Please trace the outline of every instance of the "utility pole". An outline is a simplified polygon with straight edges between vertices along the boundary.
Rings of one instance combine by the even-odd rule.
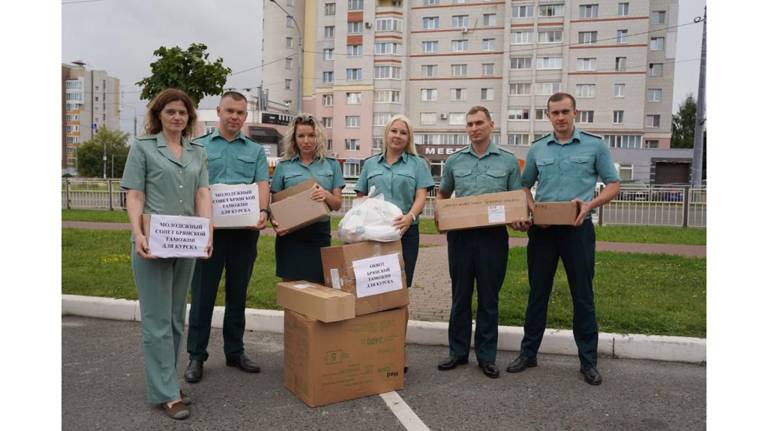
[[[692,169],[692,186],[697,187],[701,186],[702,182],[703,151],[704,143],[704,128],[706,119],[705,114],[705,93],[706,71],[706,6],[704,12],[704,18],[697,17],[694,22],[703,21],[702,44],[701,49],[699,86],[697,103],[696,120],[694,132],[694,145]]]

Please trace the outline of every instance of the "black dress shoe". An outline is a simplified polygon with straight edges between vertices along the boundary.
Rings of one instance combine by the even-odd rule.
[[[602,377],[598,371],[595,367],[591,367],[587,368],[583,367],[580,370],[581,374],[583,374],[585,381],[591,385],[600,385],[602,382]]]
[[[449,357],[439,362],[437,368],[442,371],[447,370],[451,370],[455,368],[459,365],[463,365],[468,363],[468,358],[458,359],[453,357]]]
[[[203,360],[191,359],[185,371],[184,376],[185,380],[190,383],[197,383],[202,379],[203,375]]]
[[[236,367],[246,372],[251,373],[260,373],[260,367],[248,358],[244,352],[240,356],[234,357],[226,357],[226,366]]]
[[[482,371],[487,377],[492,378],[499,378],[500,373],[498,368],[497,367],[494,363],[486,363],[480,362],[479,366],[482,370]]]
[[[514,361],[510,363],[506,369],[507,372],[512,373],[516,373],[521,372],[528,368],[537,367],[537,362],[536,358],[530,359],[520,355]]]

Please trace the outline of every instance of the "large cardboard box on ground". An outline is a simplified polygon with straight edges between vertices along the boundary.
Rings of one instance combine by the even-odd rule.
[[[279,224],[279,229],[289,232],[294,231],[316,222],[325,221],[330,218],[330,211],[328,207],[324,202],[311,200],[312,188],[317,183],[313,180],[308,180],[276,193],[272,196],[272,201],[270,208],[273,217]]]
[[[405,335],[407,320],[407,308],[399,308],[371,314],[333,323],[323,323],[289,310],[284,311],[284,386],[311,407],[319,406],[397,390],[404,387],[403,371],[405,359]]]
[[[285,309],[300,313],[310,318],[326,322],[332,322],[355,318],[355,296],[350,293],[306,281],[293,281],[291,282],[281,282],[277,284],[276,301]]]
[[[325,284],[332,287],[355,295],[355,312],[358,316],[408,305],[409,298],[400,241],[382,243],[380,242],[366,241],[357,243],[321,248],[321,255]]]
[[[255,183],[251,184],[240,184],[236,185],[220,184],[214,184],[210,186],[212,205],[212,222],[215,228],[240,228],[257,225],[260,217],[260,206],[258,185]]]
[[[456,198],[435,200],[437,212],[436,225],[440,232],[465,229],[503,225],[516,221],[528,220],[529,216],[525,192],[521,190],[485,194]]]
[[[177,258],[203,257],[207,256],[206,249],[210,234],[210,219],[203,217],[181,216],[151,214],[142,214],[142,232],[146,236],[151,255],[160,258]]]
[[[534,206],[533,219],[534,224],[539,225],[572,225],[580,211],[578,202],[536,202]]]

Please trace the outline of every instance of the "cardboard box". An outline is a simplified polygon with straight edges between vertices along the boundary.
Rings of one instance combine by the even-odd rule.
[[[212,205],[212,222],[215,228],[241,228],[257,225],[260,217],[260,206],[258,184],[248,184],[231,185],[223,184],[214,184],[210,186]]]
[[[313,180],[308,180],[276,193],[272,197],[272,202],[270,206],[270,210],[274,219],[278,222],[281,231],[291,232],[299,229],[316,222],[325,221],[330,219],[330,211],[327,205],[323,202],[311,200],[312,188],[317,183]]]
[[[289,310],[284,311],[284,386],[310,407],[315,407],[352,399],[403,389],[404,385],[403,372],[405,357],[405,338],[407,319],[407,308],[399,308],[367,315],[333,323],[323,323]]]
[[[513,221],[527,220],[529,216],[525,192],[520,190],[492,193],[456,198],[435,200],[437,212],[436,225],[440,232],[465,229],[487,227],[509,224]]]
[[[281,282],[277,284],[276,300],[284,309],[300,313],[310,318],[325,322],[332,322],[355,318],[355,297],[350,293],[305,281],[294,281],[292,282]]]
[[[539,225],[572,225],[580,210],[578,202],[536,202],[534,206],[533,219],[534,224]]]
[[[210,234],[210,219],[202,217],[180,216],[149,214],[142,214],[142,232],[146,236],[151,255],[160,258],[187,258],[208,256],[205,250]]]
[[[409,298],[400,241],[383,243],[370,241],[321,248],[321,256],[325,285],[351,293],[355,296],[355,312],[358,316],[408,305]]]

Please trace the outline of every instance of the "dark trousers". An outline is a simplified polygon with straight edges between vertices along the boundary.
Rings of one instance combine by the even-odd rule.
[[[190,358],[205,361],[208,357],[207,347],[210,335],[212,314],[222,273],[226,267],[225,284],[225,310],[223,326],[224,348],[226,357],[236,357],[244,352],[243,337],[245,326],[245,310],[247,290],[257,253],[258,231],[247,229],[219,229],[214,232],[213,253],[210,259],[197,259],[191,287],[191,305],[187,348]]]
[[[498,227],[455,231],[451,231],[447,233],[449,268],[452,286],[452,304],[449,325],[449,346],[450,356],[460,359],[468,358],[469,354],[472,319],[472,299],[476,280],[478,299],[475,336],[475,353],[479,362],[495,363],[498,337],[498,296],[505,277],[508,257],[508,234],[505,226]]]
[[[407,281],[407,287],[411,287],[412,285],[417,258],[418,257],[419,241],[420,237],[418,224],[413,224],[404,234],[401,238],[401,243]]]
[[[548,304],[559,259],[561,259],[566,272],[573,304],[573,331],[581,365],[587,367],[595,367],[597,362],[598,328],[596,318],[592,283],[594,275],[595,253],[595,233],[591,220],[587,219],[580,227],[562,226],[551,226],[547,228],[532,226],[528,234],[527,256],[530,290],[524,328],[524,337],[521,343],[521,355],[530,358],[536,357],[546,326]]]

